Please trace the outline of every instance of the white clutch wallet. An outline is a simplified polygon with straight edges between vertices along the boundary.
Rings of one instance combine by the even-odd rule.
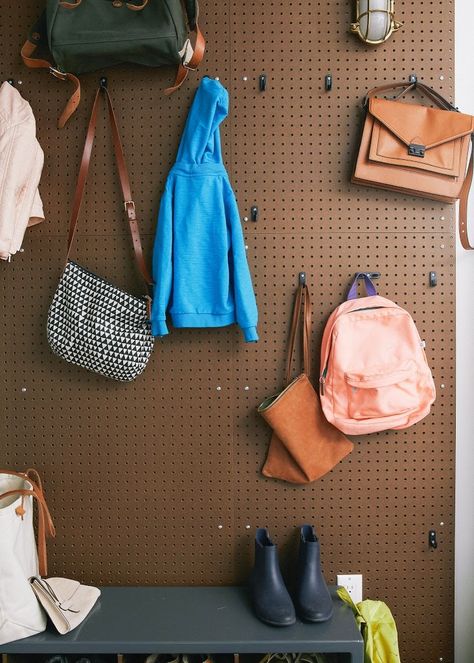
[[[39,601],[60,634],[64,635],[79,626],[87,616],[100,596],[100,590],[95,587],[83,585],[77,581],[65,578],[48,578],[47,580],[34,576],[30,580],[31,586]]]

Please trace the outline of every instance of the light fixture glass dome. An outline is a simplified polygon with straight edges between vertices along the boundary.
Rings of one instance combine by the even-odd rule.
[[[371,44],[380,44],[389,38],[392,33],[402,27],[402,24],[395,20],[394,13],[394,0],[356,0],[356,22],[351,24],[351,31],[355,33],[365,42]]]

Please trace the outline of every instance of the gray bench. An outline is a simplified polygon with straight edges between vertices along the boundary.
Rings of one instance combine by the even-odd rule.
[[[334,616],[330,621],[319,624],[298,623],[289,627],[273,627],[263,624],[253,615],[246,590],[240,587],[104,587],[99,601],[86,621],[70,634],[59,636],[49,624],[47,631],[0,647],[1,652],[7,654],[47,654],[162,653],[243,653],[294,652],[337,653],[346,655],[343,659],[354,663],[363,663],[363,641],[351,611],[335,594],[335,588],[331,588],[334,604]]]

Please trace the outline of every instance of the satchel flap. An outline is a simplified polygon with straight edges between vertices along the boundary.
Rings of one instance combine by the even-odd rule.
[[[425,106],[375,98],[370,98],[369,103],[369,113],[388,129],[400,140],[408,146],[413,144],[424,146],[427,150],[442,144],[470,134],[474,131],[474,117],[470,115],[432,108]]]
[[[466,166],[471,132],[473,131],[474,120],[472,116],[422,106],[372,98],[369,104],[369,116],[366,120],[373,123],[369,149],[369,160],[381,163],[458,178],[462,177]]]

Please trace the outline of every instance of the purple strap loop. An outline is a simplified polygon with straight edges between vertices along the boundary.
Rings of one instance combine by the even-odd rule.
[[[377,295],[377,292],[375,286],[368,275],[363,272],[357,273],[348,293],[347,300],[352,300],[358,298],[358,282],[360,278],[363,278],[365,283],[366,295],[369,296],[373,296]]]

